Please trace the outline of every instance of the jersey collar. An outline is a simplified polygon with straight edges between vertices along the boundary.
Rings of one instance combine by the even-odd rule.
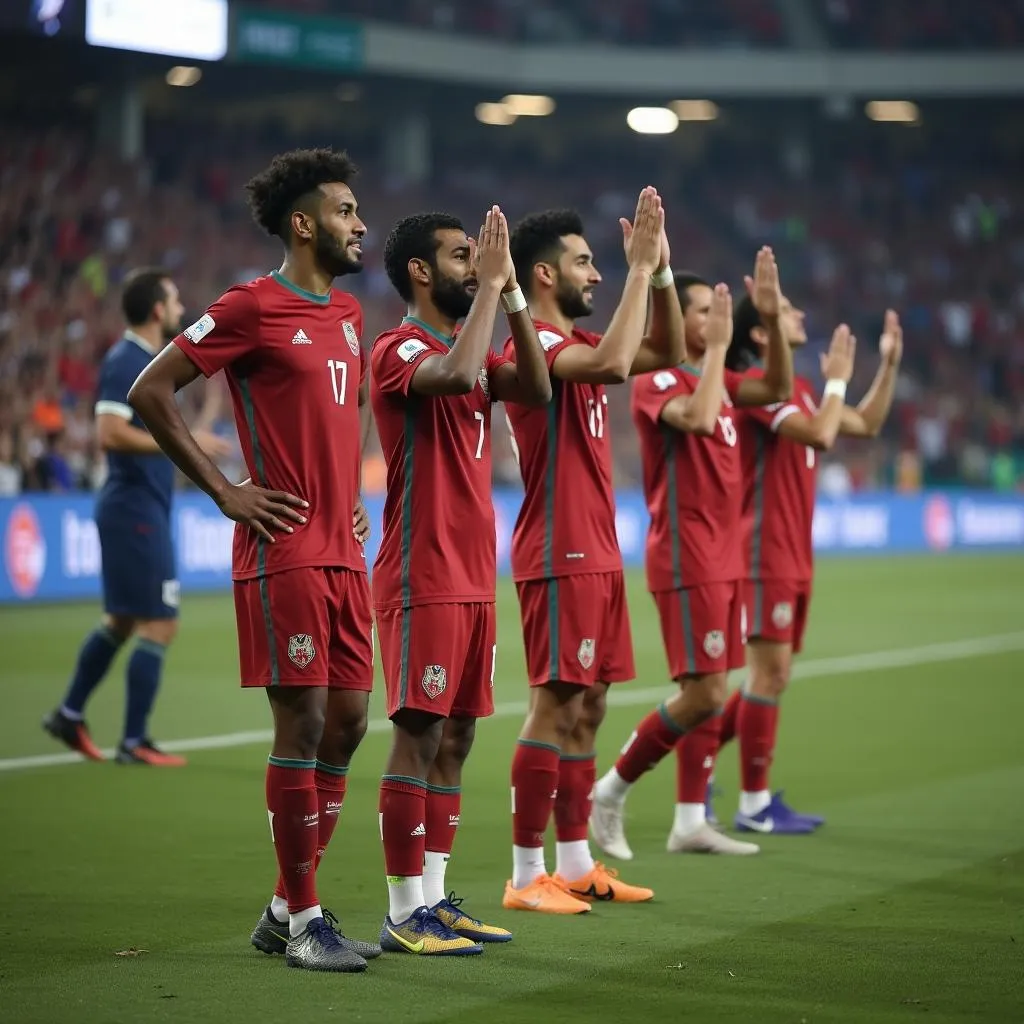
[[[440,332],[419,318],[407,314],[402,320],[402,324],[410,324],[429,334],[431,337],[450,348],[453,343],[453,337]]]
[[[148,341],[132,330],[126,329],[123,335],[125,339],[132,342],[141,348],[151,356],[157,356],[158,350],[151,345]]]
[[[328,305],[331,300],[331,290],[325,295],[319,295],[302,288],[287,279],[276,270],[272,270],[270,276],[273,280],[279,284],[300,297],[319,305]]]

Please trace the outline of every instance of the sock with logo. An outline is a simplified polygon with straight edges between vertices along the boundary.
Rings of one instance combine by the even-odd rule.
[[[318,869],[324,853],[337,825],[346,790],[348,767],[333,766],[317,759],[314,776],[318,802],[318,843],[314,868]],[[283,922],[287,916],[287,905],[284,878],[279,874],[273,897],[270,903],[272,916]]]
[[[518,739],[511,770],[513,829],[513,888],[522,889],[544,873],[544,837],[555,803],[559,777],[560,752],[558,747],[537,741]]]
[[[758,813],[770,803],[769,775],[776,739],[779,715],[779,702],[745,693],[738,713],[737,732],[739,738],[742,789],[741,800],[741,813],[749,815]],[[744,804],[754,810],[742,810],[744,794],[750,797]]]
[[[724,746],[735,738],[737,731],[738,714],[743,695],[741,688],[732,691],[725,705],[721,719],[721,727],[720,746]]]
[[[270,756],[266,775],[266,797],[271,831],[280,872],[285,884],[292,936],[300,934],[308,921],[323,914],[306,913],[319,908],[316,891],[314,866],[318,845],[318,820],[317,797],[314,777],[315,761],[304,761]]]
[[[124,640],[104,626],[100,626],[87,637],[80,648],[73,676],[61,707],[62,714],[73,720],[81,720],[88,699],[105,676]]]
[[[709,718],[682,737],[676,746],[677,782],[677,804],[698,805],[704,808],[708,782],[713,770],[720,741],[721,713]]]
[[[159,687],[166,646],[144,638],[140,638],[130,656],[126,672],[127,694],[123,743],[130,749],[148,736],[148,721]]]
[[[592,797],[596,780],[596,753],[581,755],[562,755],[559,764],[558,787],[554,811],[556,830],[556,873],[570,882],[586,876],[595,867],[587,837]]]
[[[381,782],[379,798],[379,819],[389,894],[389,915],[393,923],[399,924],[407,920],[414,911],[425,905],[423,886],[423,872],[426,832],[426,807],[427,787],[424,781],[410,777],[384,775]]]
[[[426,800],[426,829],[423,882],[424,899],[428,907],[434,907],[447,897],[445,878],[447,866],[460,820],[461,800],[461,787],[442,787],[428,784]]]
[[[686,731],[673,721],[663,703],[642,720],[622,751],[615,767],[619,777],[628,784],[634,783],[640,776],[654,768],[677,744]],[[599,796],[606,796],[600,786],[598,792]]]

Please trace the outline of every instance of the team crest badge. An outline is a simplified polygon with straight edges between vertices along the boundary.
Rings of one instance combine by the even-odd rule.
[[[773,625],[778,629],[784,629],[790,626],[793,620],[793,608],[791,603],[787,602],[779,602],[774,605],[771,615]]]
[[[578,661],[585,670],[589,670],[593,666],[595,655],[595,640],[588,638],[581,641],[577,654]]]
[[[423,689],[429,700],[434,700],[445,691],[447,682],[445,667],[435,664],[426,666],[421,683]]]
[[[358,355],[360,350],[358,336],[353,324],[346,320],[341,323],[344,336],[349,348],[353,355]]]
[[[726,648],[725,640],[723,632],[719,630],[708,631],[704,639],[703,649],[708,658],[717,659],[724,655]]]
[[[314,660],[316,653],[311,634],[296,634],[288,638],[288,657],[298,668],[303,669]]]

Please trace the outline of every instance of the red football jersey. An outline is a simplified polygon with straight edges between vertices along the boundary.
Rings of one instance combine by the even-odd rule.
[[[434,397],[415,395],[410,385],[421,358],[430,353],[446,354],[451,341],[417,319],[406,317],[398,328],[378,336],[371,351],[371,401],[388,473],[381,547],[373,567],[372,584],[375,607],[383,609],[438,603],[494,602],[496,579],[496,536],[492,489],[490,372],[507,361],[491,351],[472,391],[465,395]]]
[[[526,492],[512,536],[511,555],[513,578],[517,581],[621,570],[622,562],[616,534],[610,430],[607,418],[607,396],[603,385],[571,383],[552,377],[553,397],[549,406],[537,408],[508,404],[506,411]],[[601,336],[576,328],[568,337],[550,324],[535,322],[550,371],[556,357],[569,345],[580,344],[596,347]],[[505,345],[505,356],[514,361],[514,344],[510,338]]]
[[[640,436],[645,497],[650,517],[646,548],[647,587],[653,592],[738,580],[746,575],[740,532],[742,515],[742,469],[733,404],[742,375],[726,371],[722,404],[713,436],[704,437],[677,431],[660,420],[661,411],[672,397],[694,394],[700,374],[689,366],[640,375],[634,382],[631,399],[632,414]]]
[[[306,525],[293,524],[294,534],[277,533],[272,545],[241,524],[236,525],[233,548],[233,579],[246,579],[300,567],[339,567],[366,572],[362,547],[353,536],[352,515],[359,494],[361,457],[358,390],[367,367],[359,343],[363,314],[355,297],[336,289],[321,297],[297,288],[275,272],[229,290],[194,324],[173,342],[208,377],[225,369],[248,475],[258,485],[295,494],[309,502]]]
[[[755,580],[778,579],[809,580],[813,574],[812,529],[815,498],[816,454],[814,449],[778,435],[778,428],[787,417],[797,412],[813,416],[817,410],[815,395],[810,382],[798,376],[794,381],[794,394],[789,402],[744,409],[740,421],[740,444],[744,468],[744,515],[750,578]],[[763,369],[752,368],[747,375],[763,376]]]

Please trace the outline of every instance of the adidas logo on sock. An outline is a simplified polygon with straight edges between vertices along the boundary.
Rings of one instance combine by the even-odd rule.
[[[425,824],[421,822],[415,829],[411,831],[410,836],[416,837],[421,836],[425,836],[426,834]]]
[[[295,334],[292,339],[292,344],[312,344],[311,340],[301,327]]]

